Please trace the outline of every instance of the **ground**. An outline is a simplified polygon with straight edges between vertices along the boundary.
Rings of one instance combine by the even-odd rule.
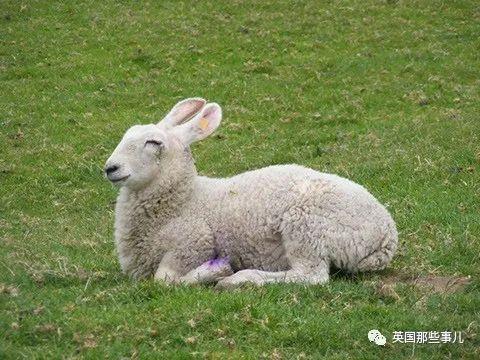
[[[268,359],[480,358],[480,218],[480,7],[476,1],[348,1],[207,1],[195,2],[65,1],[2,1],[0,5],[0,238],[0,358],[146,358]],[[147,281],[136,283],[121,275],[113,246],[113,207],[117,191],[102,177],[102,166],[129,125],[156,122],[179,99],[198,95],[222,104],[225,119],[216,135],[192,148],[201,175],[226,176],[272,164],[296,163],[350,178],[366,187],[391,210],[400,231],[400,248],[391,266],[383,272],[357,275],[335,274],[327,286],[274,285],[220,293],[209,287],[166,287]],[[417,344],[393,342],[393,331],[462,331],[463,343]],[[387,338],[385,347],[368,342],[367,332],[377,328]]]

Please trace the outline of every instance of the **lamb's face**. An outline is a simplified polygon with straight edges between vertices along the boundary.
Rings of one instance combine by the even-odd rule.
[[[127,131],[118,145],[106,163],[105,168],[105,173],[108,179],[113,183],[120,186],[127,186],[133,188],[141,188],[147,185],[151,180],[155,178],[162,169],[162,165],[166,157],[166,152],[181,151],[180,144],[176,144],[172,139],[167,132],[157,125],[149,124],[151,125],[137,125],[132,127]]]
[[[139,190],[147,186],[155,179],[165,179],[172,176],[182,168],[182,162],[186,161],[185,150],[192,142],[200,140],[211,134],[220,124],[222,112],[218,104],[212,103],[205,105],[205,100],[198,98],[182,100],[168,113],[164,119],[157,124],[137,125],[130,128],[125,134],[105,165],[105,175],[113,183],[120,186],[125,186],[134,190]]]

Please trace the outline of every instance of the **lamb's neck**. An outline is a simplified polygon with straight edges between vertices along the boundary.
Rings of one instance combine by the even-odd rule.
[[[194,177],[186,177],[178,181],[152,185],[140,192],[136,192],[126,189],[122,189],[117,203],[115,236],[119,258],[123,270],[134,277],[139,278],[149,276],[154,272],[167,248],[168,244],[163,244],[157,236],[162,226],[178,216],[192,195]]]
[[[137,193],[130,193],[131,200],[137,205],[135,207],[137,210],[131,220],[136,223],[136,217],[141,217],[144,222],[146,217],[156,224],[164,222],[177,215],[189,200],[193,192],[193,178],[185,178],[175,182],[156,184],[152,184],[149,188]]]

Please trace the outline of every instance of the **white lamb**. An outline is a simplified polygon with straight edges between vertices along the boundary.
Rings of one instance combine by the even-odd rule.
[[[352,272],[384,269],[389,264],[397,247],[397,233],[395,224],[387,210],[363,187],[343,178],[296,165],[273,166],[251,171],[229,178],[221,179],[198,176],[189,148],[190,144],[208,136],[219,126],[222,115],[220,105],[213,103],[206,104],[200,97],[180,101],[158,124],[136,125],[129,129],[106,163],[105,172],[110,181],[121,187],[116,206],[115,240],[122,271],[137,279],[152,276],[159,281],[193,283],[218,282],[217,287],[233,287],[248,282],[260,285],[272,282],[300,282],[308,284],[321,284],[328,281],[330,266]]]

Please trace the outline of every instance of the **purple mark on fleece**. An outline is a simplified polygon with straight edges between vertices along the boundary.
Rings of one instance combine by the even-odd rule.
[[[225,258],[215,258],[208,261],[207,260],[207,265],[211,267],[219,267],[224,266],[229,264],[229,258],[227,257],[223,257]]]

